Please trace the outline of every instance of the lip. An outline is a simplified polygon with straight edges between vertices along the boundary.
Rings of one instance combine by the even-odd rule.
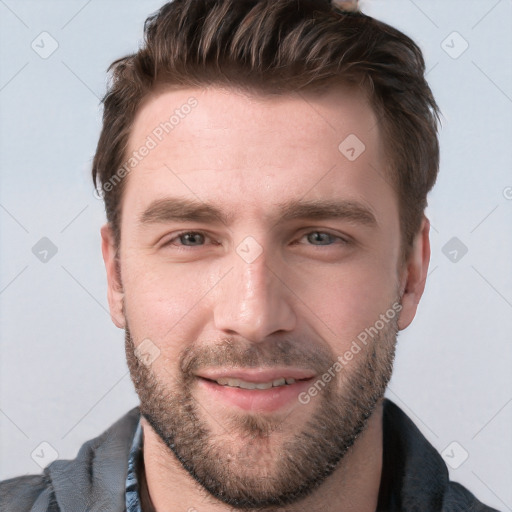
[[[196,375],[199,387],[198,391],[200,395],[206,395],[206,403],[220,403],[223,408],[227,405],[248,411],[270,413],[288,408],[293,405],[298,405],[299,394],[307,389],[315,376],[313,371],[295,368],[281,367],[283,368],[255,369],[214,369],[201,371],[200,375]],[[231,377],[255,383],[268,382],[282,377],[295,379],[296,383],[265,389],[255,389],[251,390],[218,384],[215,380],[223,377],[227,378]]]
[[[291,367],[274,367],[272,368],[239,368],[209,369],[199,372],[196,376],[204,379],[215,380],[222,378],[234,378],[243,380],[248,382],[259,383],[267,382],[282,378],[292,378],[296,380],[310,379],[314,377],[315,373],[310,370]]]

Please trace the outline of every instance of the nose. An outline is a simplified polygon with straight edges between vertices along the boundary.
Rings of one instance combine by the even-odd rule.
[[[237,334],[253,342],[263,341],[269,335],[292,331],[296,325],[296,316],[292,306],[291,299],[293,295],[278,270],[269,268],[265,255],[261,254],[255,261],[249,263],[234,254],[234,266],[226,277],[219,285],[215,295],[214,316],[215,328],[229,335]]]

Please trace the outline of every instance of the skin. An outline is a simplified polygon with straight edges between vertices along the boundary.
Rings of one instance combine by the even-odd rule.
[[[428,219],[424,218],[406,265],[399,266],[401,242],[397,196],[386,180],[388,161],[376,116],[362,93],[346,86],[316,94],[288,94],[277,97],[249,96],[239,91],[214,87],[159,91],[146,100],[135,118],[128,151],[137,150],[156,127],[193,95],[199,103],[128,175],[122,203],[121,242],[118,252],[109,225],[102,226],[102,250],[107,272],[109,306],[115,325],[126,330],[128,362],[143,411],[144,461],[147,485],[153,507],[156,511],[197,509],[214,512],[237,509],[304,511],[376,510],[382,465],[382,396],[390,376],[397,332],[411,324],[424,288],[430,254]],[[172,441],[153,428],[157,424],[180,433],[176,442],[185,454],[186,440],[199,439],[199,425],[209,432],[200,445],[210,447],[218,463],[220,484],[230,484],[232,492],[246,485],[262,498],[265,482],[273,482],[266,496],[278,490],[277,476],[289,474],[287,464],[280,469],[285,444],[298,439],[315,417],[332,429],[340,423],[348,433],[358,433],[346,445],[322,449],[340,452],[337,466],[297,499],[259,507],[219,499],[192,477],[169,447]],[[311,369],[319,378],[338,356],[345,354],[356,337],[399,302],[401,313],[361,350],[307,405],[295,401],[273,412],[239,409],[216,398],[183,368],[187,358],[197,362],[197,369],[224,366],[264,368],[286,361],[277,347],[289,349],[292,366]],[[298,199],[314,201],[351,200],[371,211],[376,220],[375,226],[344,218],[316,218],[282,219],[277,205]],[[154,199],[177,198],[215,205],[225,215],[233,214],[228,224],[215,220],[171,220],[142,225],[138,219]],[[365,152],[351,162],[337,148],[349,134],[355,134],[365,144]],[[149,365],[140,364],[134,352],[147,338],[159,354]],[[259,256],[248,263],[237,247]],[[194,413],[179,410],[188,399],[195,407]],[[177,237],[185,231],[200,231],[203,236]],[[372,358],[376,362],[373,375],[365,370]],[[366,406],[372,415],[361,421]],[[364,385],[359,395],[354,387]],[[353,424],[344,417],[354,415]],[[303,477],[309,475],[306,463]]]

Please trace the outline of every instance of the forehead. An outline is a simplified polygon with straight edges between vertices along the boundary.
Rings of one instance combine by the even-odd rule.
[[[221,203],[226,215],[257,211],[268,216],[275,205],[303,197],[313,200],[342,197],[366,203],[370,207],[396,209],[394,192],[387,180],[386,161],[376,116],[363,92],[348,86],[338,86],[320,93],[293,93],[276,96],[252,95],[235,90],[217,87],[181,89],[161,91],[147,98],[135,118],[128,145],[127,158],[139,152],[138,161],[128,175],[123,204],[130,203],[130,210],[141,210],[152,200],[170,196]]]

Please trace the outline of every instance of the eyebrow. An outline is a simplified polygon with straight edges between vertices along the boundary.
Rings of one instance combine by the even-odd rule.
[[[366,206],[358,202],[349,200],[306,200],[298,199],[277,205],[279,213],[279,221],[288,221],[306,219],[316,220],[329,219],[342,219],[370,227],[377,227],[377,222],[374,213]],[[225,213],[213,205],[197,201],[179,198],[165,198],[153,201],[139,217],[138,222],[140,226],[177,221],[188,222],[222,223],[228,226],[232,224],[236,216],[234,213]]]
[[[145,210],[139,218],[138,224],[142,225],[146,225],[158,223],[166,223],[174,221],[190,221],[214,223],[222,223],[228,225],[232,223],[233,216],[224,214],[215,206],[197,201],[178,198],[165,198],[153,201]]]
[[[311,219],[315,220],[330,219],[343,219],[371,227],[377,226],[376,217],[370,208],[360,203],[349,200],[315,200],[309,201],[297,200],[293,200],[280,205],[281,219],[286,221],[298,219]]]

